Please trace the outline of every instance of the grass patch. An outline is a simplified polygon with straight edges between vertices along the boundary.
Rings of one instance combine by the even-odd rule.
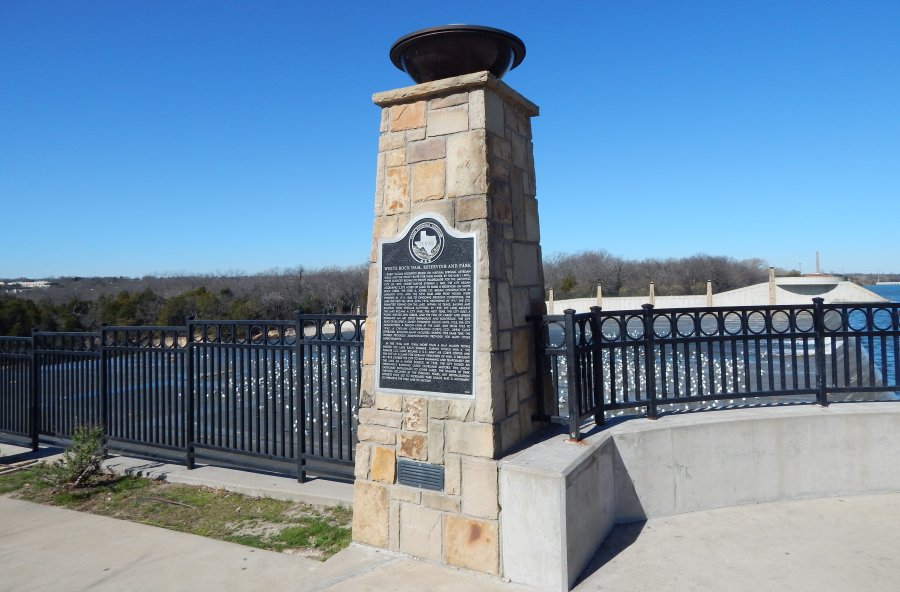
[[[6,475],[0,476],[0,495],[16,491],[30,484],[32,479],[31,470],[25,470]]]
[[[289,527],[281,531],[274,540],[277,544],[283,544],[289,548],[314,548],[325,553],[333,554],[349,545],[350,541],[350,531],[346,529],[332,529],[330,522],[320,518],[309,518],[304,525]]]
[[[152,525],[269,550],[303,555],[324,560],[349,545],[352,511],[345,507],[321,508],[305,504],[265,498],[254,498],[231,492],[135,477],[107,475],[88,486],[65,490],[52,487],[46,478],[46,468],[39,466],[0,477],[0,494],[7,494],[20,499]]]

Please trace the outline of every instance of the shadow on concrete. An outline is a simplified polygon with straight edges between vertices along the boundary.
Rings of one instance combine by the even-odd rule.
[[[31,460],[38,460],[64,453],[63,447],[42,447],[35,451],[27,450],[23,452],[17,452],[13,454],[7,455],[0,454],[0,465],[8,465]]]
[[[606,537],[598,550],[575,582],[575,586],[581,583],[629,547],[638,539],[646,524],[646,520],[616,525]]]
[[[647,516],[630,475],[619,450],[613,441],[612,451],[613,457],[613,476],[616,496],[615,505],[616,519],[625,523],[640,522],[646,521]]]

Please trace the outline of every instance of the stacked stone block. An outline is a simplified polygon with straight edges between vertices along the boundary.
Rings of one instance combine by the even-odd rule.
[[[485,71],[374,95],[374,102],[382,108],[377,170],[364,366],[360,401],[353,532],[356,541],[487,573],[499,574],[499,519],[497,459],[539,428],[532,418],[536,410],[533,329],[525,317],[544,312],[544,296],[530,121],[539,108]],[[439,215],[451,228],[476,235],[475,397],[378,392],[375,377],[378,322],[379,240],[394,240],[414,217],[425,213]],[[396,484],[397,460],[402,458],[443,466],[445,485],[441,492]]]

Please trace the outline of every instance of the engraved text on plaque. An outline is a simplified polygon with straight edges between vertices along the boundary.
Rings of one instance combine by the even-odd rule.
[[[398,240],[382,243],[380,257],[381,288],[379,331],[378,372],[380,388],[407,391],[469,395],[473,395],[475,235],[451,235],[438,219],[426,216],[417,219]]]

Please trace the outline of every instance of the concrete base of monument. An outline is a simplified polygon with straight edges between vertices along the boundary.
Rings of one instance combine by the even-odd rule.
[[[900,492],[900,406],[895,403],[862,403],[842,405],[741,409],[662,417],[658,420],[634,419],[594,433],[578,443],[569,442],[564,435],[551,437],[500,462],[501,540],[503,575],[513,581],[545,589],[570,590],[614,525],[721,507],[784,500]]]

